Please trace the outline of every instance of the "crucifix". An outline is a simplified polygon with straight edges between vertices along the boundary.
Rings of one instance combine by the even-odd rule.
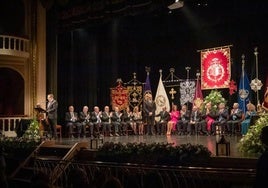
[[[170,88],[172,89],[169,91],[170,96],[171,94],[171,99],[174,99],[174,95],[177,93],[175,89],[174,91],[174,88]]]

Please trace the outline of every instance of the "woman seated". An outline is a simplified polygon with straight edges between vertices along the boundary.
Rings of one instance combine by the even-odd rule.
[[[248,103],[247,106],[247,110],[245,115],[245,119],[242,121],[241,126],[241,134],[244,135],[246,134],[250,125],[250,123],[252,116],[257,115],[256,108],[254,104],[250,103]]]
[[[134,124],[133,122],[133,127],[132,127],[135,133],[137,132],[136,129],[138,126],[138,133],[139,135],[143,135],[143,127],[142,114],[140,110],[139,112],[139,107],[137,106],[136,105],[133,109],[133,113],[132,113]]]
[[[176,130],[176,125],[180,116],[180,113],[177,108],[177,105],[172,105],[172,108],[170,114],[170,119],[167,124],[167,135],[171,135],[171,132]]]
[[[215,121],[216,117],[216,113],[212,108],[212,104],[213,103],[209,102],[205,105],[206,115],[206,127],[209,134],[215,134],[212,129],[212,125]]]

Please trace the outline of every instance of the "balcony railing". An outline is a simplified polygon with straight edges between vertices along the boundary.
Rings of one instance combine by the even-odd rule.
[[[24,38],[12,36],[2,35],[0,35],[0,55],[4,55],[20,57],[28,58],[29,56],[29,40]]]
[[[174,187],[195,188],[201,187],[212,188],[241,187],[247,188],[252,187],[255,179],[255,170],[253,169],[218,168],[206,167],[193,167],[171,166],[165,166],[133,164],[128,163],[126,164],[99,162],[84,162],[64,161],[42,160],[35,159],[34,166],[35,174],[41,171],[49,177],[51,181],[50,184],[57,187],[67,187],[73,182],[67,181],[76,178],[76,179],[80,178],[80,181],[84,180],[98,187],[97,184],[104,180],[108,177],[113,176],[119,179],[124,186],[125,187],[138,187],[142,188],[153,187],[152,185],[157,185],[157,187],[170,188]],[[85,177],[75,177],[69,176],[78,169],[83,170]],[[58,167],[60,163],[62,169],[61,173],[59,168],[55,172],[55,167]],[[54,181],[55,174],[57,171],[58,179]],[[78,176],[82,176],[81,172]]]
[[[8,137],[16,137],[17,135],[16,131],[17,131],[18,128],[20,128],[19,126],[21,119],[25,119],[27,117],[23,116],[14,116],[10,117],[0,117],[0,132],[3,136]]]

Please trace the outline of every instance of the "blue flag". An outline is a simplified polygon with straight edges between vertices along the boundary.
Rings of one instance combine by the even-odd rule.
[[[238,99],[239,107],[245,114],[247,110],[246,106],[249,102],[250,85],[248,77],[244,69],[244,63],[242,63],[242,70],[240,79],[239,88],[239,92]]]
[[[146,81],[144,87],[144,96],[148,93],[152,94],[150,82],[149,75],[149,70],[147,73]]]

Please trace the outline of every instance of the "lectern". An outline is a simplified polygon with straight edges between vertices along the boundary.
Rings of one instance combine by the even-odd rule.
[[[40,107],[40,105],[38,105],[34,108],[36,112],[36,119],[37,119],[39,123],[39,129],[41,138],[42,137],[44,136],[44,132],[46,132],[45,128],[46,120],[46,110]]]

